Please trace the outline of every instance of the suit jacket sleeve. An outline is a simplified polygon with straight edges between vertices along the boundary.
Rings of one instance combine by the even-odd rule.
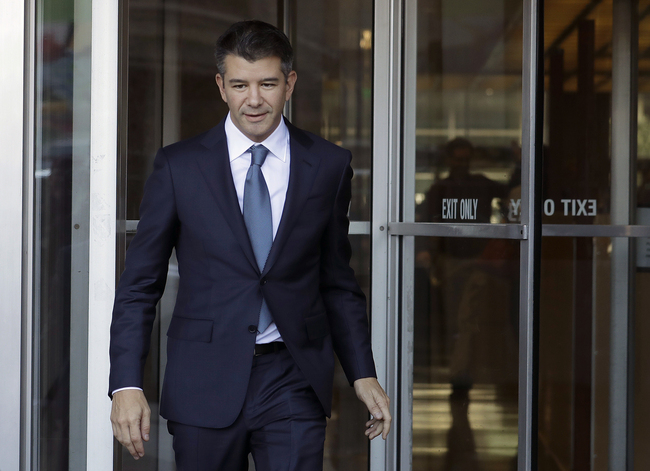
[[[135,386],[142,388],[144,364],[148,353],[152,328],[156,313],[156,306],[164,291],[169,260],[176,238],[179,225],[175,203],[174,190],[169,163],[162,148],[155,157],[153,173],[147,181],[140,209],[140,220],[136,235],[131,243],[126,255],[125,268],[117,288],[111,327],[109,395],[118,388]]]
[[[350,164],[351,156],[348,151],[347,162],[341,176],[334,206],[326,229],[322,239],[320,289],[328,314],[334,348],[348,380],[351,384],[357,379],[368,377],[376,377],[376,373],[371,348],[365,296],[357,283],[353,270],[350,266],[351,248],[348,236],[349,222],[347,214],[351,198],[351,181],[353,173]]]

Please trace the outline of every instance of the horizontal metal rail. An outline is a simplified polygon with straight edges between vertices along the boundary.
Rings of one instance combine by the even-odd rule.
[[[388,223],[388,230],[390,235],[452,237],[483,238],[508,239],[517,239],[522,240],[528,238],[528,230],[527,226],[518,224],[462,224],[440,223]]]
[[[632,225],[573,225],[551,224],[542,225],[542,235],[552,237],[627,237],[631,238],[650,237],[650,226]]]
[[[408,223],[394,222],[388,224],[388,231],[391,236],[423,236],[446,237],[487,238],[524,240],[528,239],[528,226],[519,224],[463,224],[441,223]],[[622,237],[637,238],[650,237],[650,226],[634,225],[607,225],[545,224],[542,227],[542,235],[546,237]],[[370,234],[370,221],[350,221],[349,235],[365,235]],[[126,229],[127,233],[136,233],[138,220],[126,220]]]
[[[462,224],[440,223],[403,223],[396,222],[388,224],[389,234],[395,236],[423,236],[509,239],[524,240],[528,238],[528,226],[519,224]],[[650,226],[634,225],[608,225],[542,224],[542,235],[546,237],[620,237],[637,238],[650,237]]]
[[[369,235],[371,227],[369,221],[350,221],[349,235]],[[127,233],[133,233],[137,232],[137,226],[140,220],[125,220],[125,229]]]

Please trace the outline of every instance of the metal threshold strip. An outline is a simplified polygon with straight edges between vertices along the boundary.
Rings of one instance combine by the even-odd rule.
[[[524,240],[528,239],[528,226],[520,224],[462,224],[440,223],[414,223],[394,222],[388,224],[388,231],[391,236],[424,236],[447,237],[485,238]],[[546,237],[627,237],[631,238],[650,237],[650,226],[632,225],[606,225],[544,224],[542,228],[542,235]]]

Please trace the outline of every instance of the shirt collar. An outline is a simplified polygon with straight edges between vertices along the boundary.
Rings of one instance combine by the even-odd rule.
[[[256,144],[262,144],[269,150],[269,154],[286,163],[287,148],[289,137],[288,129],[283,119],[270,136],[261,143],[256,143],[243,134],[234,124],[229,113],[225,121],[224,127],[226,135],[229,154],[229,158],[231,162],[236,159],[247,153],[250,147]]]

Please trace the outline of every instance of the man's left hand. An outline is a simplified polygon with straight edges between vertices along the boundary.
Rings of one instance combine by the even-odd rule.
[[[365,434],[369,439],[373,439],[381,434],[383,439],[386,439],[391,427],[391,417],[389,409],[390,399],[378,382],[376,378],[369,377],[359,379],[354,382],[354,388],[358,398],[365,404],[372,417],[369,421],[365,424],[367,428]]]

